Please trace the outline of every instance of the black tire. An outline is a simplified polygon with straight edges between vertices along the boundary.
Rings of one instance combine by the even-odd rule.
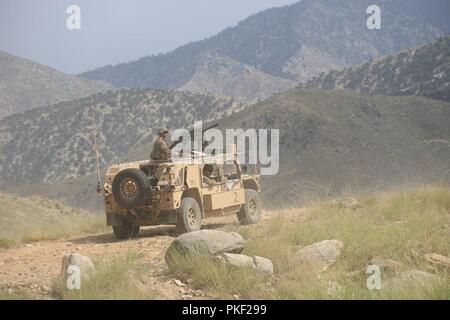
[[[150,187],[150,182],[145,173],[138,169],[132,168],[130,169],[126,169],[118,173],[115,177],[112,184],[112,190],[113,196],[116,201],[121,207],[126,208],[130,208],[139,206],[145,204],[149,198],[151,186]]]
[[[245,189],[245,204],[242,206],[240,211],[237,216],[240,223],[244,225],[254,224],[260,221],[261,217],[261,210],[259,194],[255,190],[251,189]]]
[[[200,230],[202,222],[202,213],[200,207],[198,203],[195,199],[188,197],[181,199],[180,207],[177,210],[177,219],[176,230],[177,234],[180,234]]]
[[[124,221],[121,225],[113,226],[113,232],[117,238],[123,240],[130,239],[138,237],[140,229],[140,225],[134,225],[128,221]]]

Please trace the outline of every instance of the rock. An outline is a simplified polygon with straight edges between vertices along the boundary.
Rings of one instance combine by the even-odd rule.
[[[294,254],[294,259],[301,264],[306,264],[312,266],[316,272],[321,272],[325,271],[336,262],[341,253],[343,247],[343,243],[338,240],[323,240],[325,241],[318,242],[300,249]]]
[[[215,230],[201,230],[183,234],[176,238],[171,244],[167,250],[165,255],[165,259],[168,265],[172,266],[172,253],[176,252],[182,255],[187,255],[195,253],[208,254],[213,256],[224,253],[239,253],[244,249],[245,240],[238,234],[233,232],[229,233]]]
[[[63,257],[61,274],[65,279],[67,276],[67,270],[69,266],[74,265],[80,267],[80,275],[82,281],[88,281],[92,279],[95,275],[95,268],[93,263],[89,258],[78,253],[72,253],[74,254],[67,255]]]
[[[405,266],[401,263],[397,261],[389,259],[385,259],[379,257],[371,259],[370,264],[373,265],[379,266],[381,270],[386,271],[390,271],[395,272],[397,273],[405,270]]]
[[[249,256],[240,254],[239,254],[224,253],[217,257],[219,261],[228,265],[234,266],[240,268],[255,268],[255,264],[253,258]]]
[[[338,199],[334,200],[331,202],[332,204],[337,206],[340,209],[347,209],[356,210],[363,207],[361,203],[355,199],[353,198],[344,198],[342,199]]]
[[[41,290],[46,293],[51,293],[52,291],[53,290],[49,287],[44,285],[42,287],[41,285]]]
[[[342,298],[343,296],[343,292],[344,290],[340,284],[334,281],[328,281],[327,294],[336,299],[338,298]]]
[[[425,272],[420,270],[416,270],[412,269],[412,270],[405,271],[400,273],[395,277],[385,280],[383,285],[382,285],[384,289],[394,290],[404,288],[402,287],[409,286],[422,287],[431,285],[439,281],[439,277],[430,273]]]
[[[273,274],[273,265],[272,261],[266,258],[256,256],[253,257],[254,260],[256,269],[269,274]]]
[[[273,266],[272,262],[268,259],[256,256],[252,257],[246,255],[238,254],[224,253],[217,257],[221,262],[235,267],[242,268],[251,268],[269,274],[273,274]]]
[[[207,295],[201,290],[194,290],[193,292],[193,296],[198,297],[203,297]]]
[[[173,279],[172,282],[176,285],[180,287],[183,287],[187,285],[185,284],[179,280],[177,279]]]
[[[400,274],[399,278],[403,280],[410,281],[408,280],[415,281],[432,281],[440,279],[437,276],[430,273],[418,270],[414,270],[410,270],[400,273]]]
[[[450,267],[450,258],[436,253],[432,253],[434,254],[427,254],[425,255],[425,259],[429,262],[433,264],[436,264],[447,267]]]

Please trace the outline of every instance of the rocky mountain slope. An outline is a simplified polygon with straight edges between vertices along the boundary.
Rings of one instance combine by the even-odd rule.
[[[15,184],[30,184],[84,176],[95,170],[95,154],[93,150],[91,106],[90,97],[31,110],[24,113],[7,117],[0,121],[0,186],[10,188]],[[148,159],[150,150],[157,128],[164,125],[173,128],[192,127],[194,120],[222,118],[242,109],[244,105],[231,99],[185,92],[144,90],[120,90],[115,92],[102,93],[92,96],[98,129],[98,141],[100,149],[102,165],[121,159],[126,161],[126,156],[131,148],[142,149]]]
[[[186,88],[223,94],[232,91],[226,88],[238,87],[243,88],[237,93],[246,97],[265,96],[285,87],[277,84],[268,85],[267,80],[279,82],[279,79],[270,79],[269,75],[294,81],[304,81],[331,69],[359,64],[378,56],[399,51],[429,42],[444,33],[445,23],[434,26],[433,19],[428,16],[419,16],[420,9],[425,5],[418,0],[399,0],[381,3],[383,17],[382,30],[368,30],[366,26],[367,13],[365,9],[374,2],[369,0],[303,0],[292,5],[267,10],[254,15],[210,38],[182,46],[169,53],[144,57],[138,60],[113,66],[109,65],[81,74],[84,78],[107,81],[116,87],[132,87],[167,89]],[[250,83],[242,76],[242,66],[250,66],[259,70]],[[437,9],[443,6],[440,0],[426,2],[427,7]],[[217,73],[211,71],[221,72],[221,81],[217,81]],[[402,9],[407,2],[409,10]],[[207,67],[205,67],[205,54],[207,57]]]
[[[88,96],[95,93],[108,91],[114,88],[105,82],[97,81],[92,81],[77,77],[64,74],[46,66],[21,58],[0,51],[0,118],[7,116],[14,113],[19,113],[31,109],[59,102]]]
[[[397,54],[382,57],[358,66],[351,67],[347,69],[331,71],[305,83],[299,86],[305,88],[336,89],[349,89],[369,94],[390,95],[413,95],[424,96],[450,102],[450,36],[446,36],[433,43],[407,50]]]
[[[447,0],[420,1],[414,0],[410,1],[398,0],[391,0],[390,2],[405,13],[405,14],[420,20],[425,21],[442,30],[446,32],[446,33],[450,33],[450,21],[448,18],[448,12],[450,12],[450,2]]]
[[[253,67],[241,63],[223,55],[209,51],[201,56],[199,64],[195,73],[190,80],[181,87],[181,90],[204,93],[218,93],[221,95],[238,98],[243,97],[250,99],[262,98],[270,95],[275,92],[284,91],[295,86],[295,82],[265,73]]]
[[[363,95],[356,92],[338,90],[334,91],[306,90],[295,89],[275,96],[254,106],[255,122],[258,128],[280,128],[280,169],[278,175],[263,177],[263,197],[267,206],[280,207],[302,204],[312,199],[326,197],[349,192],[384,189],[394,186],[422,183],[439,183],[450,184],[450,103],[415,96],[396,97],[374,96]],[[225,128],[250,127],[250,115],[247,109],[225,119],[221,122]]]
[[[337,90],[332,91],[292,89],[287,92],[276,95],[253,106],[256,128],[280,129],[280,169],[277,175],[262,177],[262,194],[266,207],[281,207],[302,205],[313,199],[369,190],[376,190],[418,183],[429,183],[450,184],[450,126],[450,103],[421,97],[409,96],[394,97],[365,95],[352,91]],[[89,140],[89,119],[84,114],[88,109],[81,108],[80,112],[67,118],[83,119],[84,125],[76,126],[64,119],[62,110],[46,116],[52,119],[61,119],[61,129],[37,129],[26,136],[18,123],[23,123],[31,128],[42,120],[29,114],[29,119],[18,117],[6,127],[4,120],[1,124],[1,137],[21,137],[16,144],[2,142],[0,147],[9,146],[15,153],[1,159],[3,188],[7,187],[8,191],[26,195],[39,194],[68,201],[73,205],[98,209],[102,203],[95,200],[95,176],[86,174],[94,171],[94,156]],[[102,140],[101,145],[102,163],[119,158],[133,160],[148,158],[150,138],[147,123],[151,123],[144,107],[126,108],[130,120],[119,112],[104,116],[101,124]],[[221,128],[247,128],[252,125],[248,107],[220,120]],[[63,179],[83,174],[87,175],[81,178]],[[14,189],[11,185],[11,181],[18,183]],[[101,107],[98,103],[96,108],[100,113]],[[35,185],[23,185],[32,181]]]

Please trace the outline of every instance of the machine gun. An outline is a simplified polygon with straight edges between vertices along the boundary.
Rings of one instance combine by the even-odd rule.
[[[177,145],[183,141],[183,137],[181,136],[178,140],[172,143],[169,147],[170,151],[171,150]],[[220,125],[217,123],[207,128],[202,130],[202,139],[203,137],[203,133],[210,129],[218,127]],[[193,129],[189,131],[192,141],[194,138],[194,130],[196,129]],[[209,143],[204,141],[202,144],[202,149],[204,150]]]

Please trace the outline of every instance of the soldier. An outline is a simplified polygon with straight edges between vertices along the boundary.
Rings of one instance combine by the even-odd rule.
[[[203,170],[203,182],[209,185],[215,185],[220,184],[219,179],[219,174],[216,166],[215,166],[211,164],[205,164]]]
[[[161,161],[168,160],[171,158],[171,151],[169,147],[167,145],[165,141],[170,131],[166,128],[160,128],[158,131],[158,136],[156,140],[154,141],[153,148],[150,155],[150,159],[153,160]]]

